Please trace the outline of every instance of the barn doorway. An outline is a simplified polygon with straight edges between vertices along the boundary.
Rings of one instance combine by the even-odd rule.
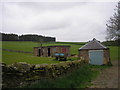
[[[38,56],[41,56],[41,49],[38,49]]]
[[[50,56],[50,48],[48,48],[48,56]]]
[[[90,50],[89,53],[90,64],[95,65],[102,65],[103,63],[103,50]]]

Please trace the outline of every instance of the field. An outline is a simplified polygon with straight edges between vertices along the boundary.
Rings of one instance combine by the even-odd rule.
[[[61,77],[54,80],[43,80],[39,81],[30,86],[26,86],[25,88],[86,88],[86,86],[91,86],[89,85],[91,81],[91,80],[97,76],[98,76],[99,72],[98,69],[102,70],[103,69],[108,67],[104,66],[89,66],[88,64],[88,66],[81,68],[77,70],[72,73],[62,76]],[[11,64],[15,62],[26,62],[30,64],[48,64],[55,63],[59,63],[61,62],[54,59],[56,58],[48,57],[37,57],[32,54],[28,53],[21,53],[5,51],[2,51],[2,62],[5,62],[7,64]],[[33,52],[33,47],[37,47],[41,45],[40,44],[35,42],[2,42],[2,48],[7,49],[17,50],[24,51]],[[44,43],[43,46],[60,45],[69,45],[71,46],[70,51],[71,54],[78,54],[78,48],[79,48],[85,44],[84,42],[80,43],[62,42],[57,42],[55,43]],[[110,50],[110,54],[111,60],[118,60],[120,57],[118,54],[118,47],[114,46],[109,46]],[[75,57],[73,58],[69,58],[66,60],[75,60],[79,58]],[[89,68],[97,68],[97,72],[96,70],[92,70]]]
[[[40,57],[36,57],[32,54],[24,53],[19,53],[6,51],[2,51],[2,61],[6,63],[7,64],[11,64],[15,62],[26,62],[32,64],[42,64],[44,63],[49,64],[54,63],[58,63],[60,62],[53,59],[55,58]],[[19,50],[24,51],[33,52],[33,47],[41,46],[40,45],[40,44],[36,42],[20,42],[16,41],[12,42],[8,41],[9,42],[5,41],[3,42],[2,43],[2,48],[6,49]],[[76,43],[70,42],[57,42],[55,43],[44,43],[43,46],[59,45],[69,45],[71,46],[70,51],[71,54],[78,54],[78,48],[79,48],[85,44],[84,42],[78,43],[77,41]],[[110,50],[110,52],[111,60],[118,60],[118,47],[114,46],[109,46]]]

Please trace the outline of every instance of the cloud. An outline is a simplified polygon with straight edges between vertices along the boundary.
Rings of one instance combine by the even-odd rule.
[[[3,16],[3,32],[9,32],[21,34],[24,33],[34,33],[51,36],[55,36],[56,37],[58,41],[87,41],[90,39],[94,38],[94,37],[100,40],[105,40],[105,36],[104,32],[106,31],[106,26],[105,26],[107,22],[106,22],[109,18],[114,12],[115,5],[118,3],[110,2],[103,3],[93,2],[78,2],[80,3],[73,2],[75,3],[63,2],[59,3],[53,2],[46,3],[42,2],[37,3],[35,2],[24,2],[18,3],[20,2],[14,3],[8,3],[8,2],[3,4],[3,11],[4,9]]]
[[[120,0],[1,0],[1,2],[118,2]]]

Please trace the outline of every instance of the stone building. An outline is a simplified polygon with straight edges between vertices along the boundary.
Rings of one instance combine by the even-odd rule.
[[[52,56],[52,57],[56,54],[61,54],[62,55],[69,56],[70,54],[70,46],[64,45],[58,45],[54,46],[46,46],[38,47],[34,47],[34,55],[36,56],[40,56],[38,57],[42,56],[44,57],[48,57]]]
[[[92,41],[90,41],[86,44],[80,48],[78,50],[79,54],[78,52],[78,57],[80,58],[84,58],[85,59],[87,63],[94,65],[99,65],[108,64],[110,61],[110,52],[108,47],[107,49],[107,47],[103,45],[98,41],[94,38]]]

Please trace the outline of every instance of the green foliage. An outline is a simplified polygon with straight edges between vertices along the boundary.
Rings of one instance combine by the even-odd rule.
[[[2,41],[34,41],[39,42],[41,40],[44,42],[55,42],[55,37],[48,37],[40,35],[32,34],[20,35],[14,34],[10,34],[0,33],[0,36],[2,36]]]
[[[79,58],[77,57],[68,57],[67,60],[70,61],[79,60]]]
[[[101,65],[103,66],[95,65],[89,65],[89,68],[94,69],[102,69],[100,70],[110,67],[107,65]]]
[[[117,40],[115,41],[105,41],[101,43],[105,45],[108,46],[119,46],[119,41]]]

